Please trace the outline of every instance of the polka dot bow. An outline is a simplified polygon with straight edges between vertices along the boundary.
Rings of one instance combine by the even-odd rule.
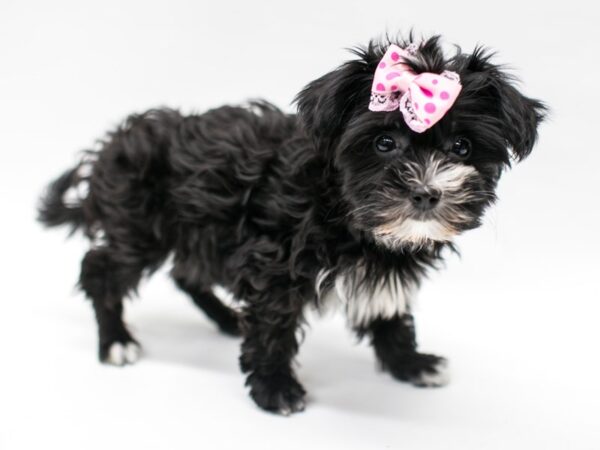
[[[410,44],[405,50],[395,45],[391,45],[379,63],[375,72],[369,108],[372,111],[387,111],[400,110],[408,126],[415,132],[422,133],[439,121],[453,105],[461,90],[460,78],[457,73],[448,71],[438,74],[426,72],[417,74],[404,63],[404,58],[414,55],[417,50],[416,45]]]

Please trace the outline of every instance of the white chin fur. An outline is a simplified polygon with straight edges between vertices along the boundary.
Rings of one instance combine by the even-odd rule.
[[[403,245],[425,245],[432,242],[446,242],[451,240],[456,233],[455,230],[434,220],[424,220],[422,221],[409,218],[385,224],[374,229],[373,233],[376,240],[389,247],[399,247]]]

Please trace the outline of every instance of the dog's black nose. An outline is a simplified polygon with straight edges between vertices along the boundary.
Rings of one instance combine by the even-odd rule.
[[[432,209],[438,204],[441,197],[441,193],[439,190],[431,188],[419,188],[412,191],[410,195],[411,201],[415,208],[421,211],[427,211]]]

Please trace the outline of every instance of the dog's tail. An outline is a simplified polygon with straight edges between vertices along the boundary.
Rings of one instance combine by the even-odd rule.
[[[84,225],[85,221],[84,209],[82,205],[86,192],[81,192],[86,190],[89,185],[88,179],[89,175],[84,172],[88,163],[83,160],[76,166],[65,172],[59,177],[49,184],[40,199],[38,207],[38,221],[48,227],[54,227],[64,225],[69,225],[71,234]]]

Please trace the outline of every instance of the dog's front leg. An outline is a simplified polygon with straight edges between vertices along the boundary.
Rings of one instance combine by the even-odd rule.
[[[285,415],[304,410],[304,401],[305,391],[296,378],[291,366],[298,349],[298,343],[296,335],[300,320],[302,309],[301,303],[286,292],[276,292],[270,291],[260,295],[258,299],[249,303],[245,310],[243,324],[245,336],[240,359],[242,371],[248,373],[246,385],[250,387],[250,394],[256,404],[265,410]]]
[[[383,369],[387,371],[396,379],[421,387],[433,387],[442,386],[448,383],[447,370],[447,362],[443,357],[418,352],[413,316],[409,314],[403,314],[387,319],[379,318],[374,320],[366,327],[360,330],[359,333],[369,335],[377,357]]]

